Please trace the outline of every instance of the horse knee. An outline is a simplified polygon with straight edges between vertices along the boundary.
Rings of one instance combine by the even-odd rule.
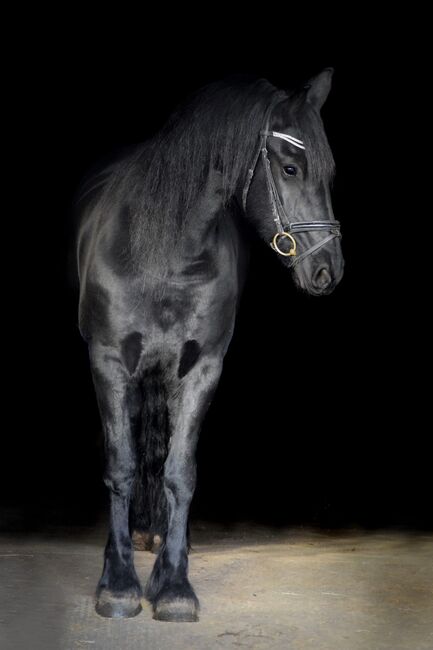
[[[190,502],[193,496],[196,482],[196,475],[195,466],[183,471],[172,470],[164,475],[164,485],[166,493],[172,494],[177,503],[186,503]]]
[[[131,491],[133,483],[135,479],[135,469],[131,469],[126,472],[107,472],[104,477],[104,483],[109,490],[116,495],[122,497],[128,497]]]

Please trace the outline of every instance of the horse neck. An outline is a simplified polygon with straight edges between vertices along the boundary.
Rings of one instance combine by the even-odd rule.
[[[205,246],[213,241],[215,234],[215,229],[223,206],[222,183],[222,177],[219,172],[212,170],[209,175],[202,192],[190,210],[185,221],[184,231],[182,239],[180,252],[189,255],[198,254]]]

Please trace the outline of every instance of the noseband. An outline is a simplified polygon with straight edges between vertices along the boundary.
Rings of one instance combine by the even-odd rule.
[[[286,95],[278,93],[268,108],[264,120],[265,128],[260,131],[260,144],[254,157],[252,167],[248,170],[247,179],[244,187],[242,200],[244,211],[246,210],[247,199],[252,180],[260,157],[262,158],[266,181],[277,231],[270,243],[273,250],[284,257],[295,257],[290,266],[294,266],[336,237],[341,237],[340,224],[337,220],[297,221],[290,221],[282,204],[272,171],[267,148],[267,137],[273,137],[280,138],[301,149],[305,149],[301,140],[289,135],[269,130],[269,123],[272,112],[276,105],[286,99]],[[293,234],[320,230],[330,234],[304,251],[301,255],[297,256],[297,242]],[[288,239],[291,244],[290,250],[285,252],[278,247],[282,239]]]

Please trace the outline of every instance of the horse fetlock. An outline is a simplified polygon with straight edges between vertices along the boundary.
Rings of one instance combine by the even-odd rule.
[[[142,594],[142,588],[134,567],[132,564],[128,565],[121,561],[118,556],[106,557],[103,573],[98,584],[97,591],[97,597],[103,591],[107,591],[115,595],[122,597],[134,597],[141,598]]]

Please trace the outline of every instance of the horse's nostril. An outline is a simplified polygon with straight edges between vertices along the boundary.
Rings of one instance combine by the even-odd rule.
[[[312,281],[314,288],[319,290],[323,290],[329,287],[332,281],[331,275],[326,267],[320,267],[315,273],[313,277]]]

